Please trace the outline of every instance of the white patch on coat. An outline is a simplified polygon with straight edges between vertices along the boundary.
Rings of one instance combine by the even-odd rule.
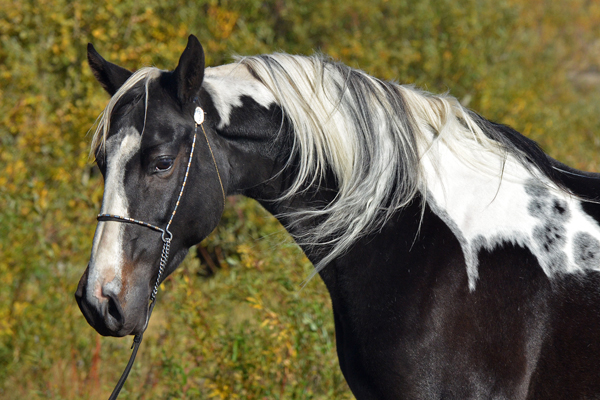
[[[102,290],[118,294],[121,290],[122,277],[121,270],[123,263],[123,247],[122,240],[124,227],[124,223],[113,221],[99,221],[95,233],[89,266],[88,289],[87,295],[90,300],[94,297],[101,301],[103,297]],[[140,145],[140,134],[135,128],[128,128],[109,138],[106,142],[107,165],[101,214],[114,214],[124,216],[128,215],[128,203],[125,193],[124,177],[126,164],[139,149]]]
[[[267,108],[276,101],[268,89],[249,73],[247,67],[239,64],[229,64],[225,65],[206,69],[203,84],[203,88],[210,94],[221,120],[218,128],[221,129],[229,124],[232,110],[235,107],[243,107],[242,97],[247,96],[251,98],[263,107]]]
[[[450,150],[442,140],[436,140],[425,153],[422,162],[427,188],[427,200],[433,211],[448,225],[460,242],[465,257],[470,289],[474,290],[479,276],[478,267],[478,254],[483,248],[489,251],[504,243],[512,243],[529,249],[538,260],[545,273],[550,277],[557,273],[572,273],[589,269],[600,270],[600,226],[582,210],[580,200],[559,189],[545,178],[534,175],[509,155],[504,164],[501,157],[494,153],[481,151],[476,154],[481,158],[475,164],[457,156],[455,151]]]

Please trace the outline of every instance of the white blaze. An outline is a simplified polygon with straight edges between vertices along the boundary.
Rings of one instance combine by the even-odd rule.
[[[122,239],[124,227],[123,223],[111,221],[99,221],[95,233],[89,267],[87,295],[90,300],[94,297],[101,299],[103,285],[115,293],[119,293],[121,289],[121,270],[123,263],[123,248]],[[139,149],[140,143],[140,133],[132,127],[121,131],[106,141],[107,166],[105,178],[105,186],[101,214],[111,214],[123,216],[128,216],[128,204],[125,192],[124,178],[126,164]]]

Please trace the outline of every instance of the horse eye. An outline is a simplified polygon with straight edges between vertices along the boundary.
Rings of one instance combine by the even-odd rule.
[[[172,167],[174,160],[171,158],[162,158],[158,160],[157,161],[155,165],[154,172],[163,172],[168,170]]]

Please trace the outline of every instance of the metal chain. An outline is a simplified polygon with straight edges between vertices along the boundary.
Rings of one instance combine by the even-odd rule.
[[[161,256],[160,259],[160,264],[158,274],[152,293],[150,297],[150,301],[153,302],[155,301],[159,286],[161,277],[166,267],[168,259],[170,248],[171,239],[169,238],[164,240]]]

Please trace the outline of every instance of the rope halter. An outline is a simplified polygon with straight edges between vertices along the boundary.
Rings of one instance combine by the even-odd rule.
[[[199,125],[202,128],[215,168],[222,192],[223,196],[223,206],[225,206],[225,192],[214,154],[203,125],[204,119],[204,111],[199,107],[195,107],[194,118],[195,123],[193,140],[184,177],[177,200],[168,222],[164,229],[155,225],[129,217],[111,214],[100,214],[96,217],[98,221],[112,221],[137,224],[151,229],[160,232],[163,245],[161,254],[158,274],[152,291],[149,300],[148,312],[145,325],[142,332],[134,336],[132,347],[133,350],[128,363],[122,375],[108,400],[113,400],[117,399],[118,395],[128,376],[136,356],[155,304],[157,294],[161,279],[168,262],[171,242],[173,237],[172,233],[169,229],[179,206],[186,184],[194,153],[197,135],[197,129]]]

